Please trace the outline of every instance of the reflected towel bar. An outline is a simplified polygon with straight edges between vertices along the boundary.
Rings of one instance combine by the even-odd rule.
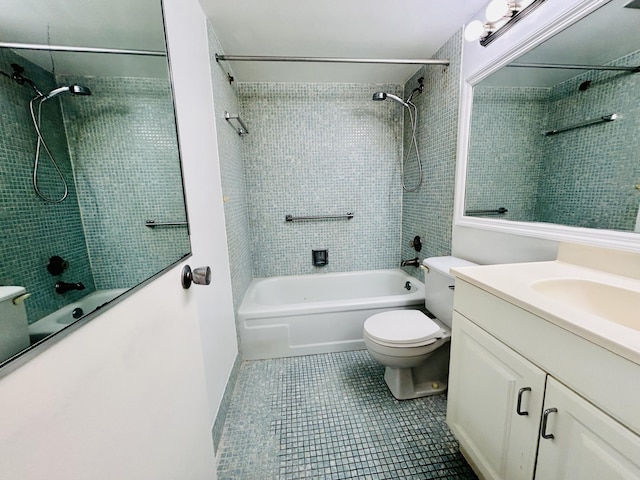
[[[616,113],[605,115],[600,117],[565,127],[544,132],[542,133],[546,136],[550,136],[563,132],[583,127],[597,124],[605,122],[610,122],[616,120],[618,117]]]
[[[507,208],[501,207],[500,208],[493,210],[467,210],[465,211],[465,215],[471,215],[469,216],[478,215],[485,215],[500,214],[504,214],[508,212]]]
[[[238,114],[231,114],[225,110],[225,119],[232,127],[236,129],[237,133],[241,136],[248,134],[249,132],[246,126],[239,116]],[[240,126],[233,125],[232,120],[237,122]]]
[[[150,228],[166,226],[186,226],[189,224],[185,221],[171,222],[158,222],[151,220],[149,220],[145,222],[145,226]]]
[[[640,73],[640,66],[617,66],[613,65],[609,66],[605,65],[563,64],[535,63],[512,63],[505,66],[510,67],[531,68],[554,69],[564,69],[583,70],[606,71],[625,71],[635,73]]]
[[[295,217],[291,215],[285,215],[285,222],[300,221],[314,220],[335,219],[352,219],[354,215],[353,213],[348,213],[341,215],[330,215],[308,216],[299,216]]]
[[[61,45],[36,44],[26,43],[4,42],[0,42],[0,48],[18,49],[48,51],[87,53],[109,54],[132,55],[165,57],[166,53],[162,51],[127,49],[99,48],[93,47],[81,47]]]

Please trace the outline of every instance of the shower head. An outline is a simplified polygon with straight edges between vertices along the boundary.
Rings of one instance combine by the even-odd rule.
[[[375,92],[373,95],[372,100],[376,101],[380,101],[385,100],[389,98],[401,104],[406,107],[410,106],[403,100],[397,96],[389,93],[384,92],[380,91],[382,92]]]
[[[42,101],[45,101],[55,97],[60,94],[68,92],[74,95],[81,95],[85,96],[87,95],[91,95],[90,89],[84,86],[76,84],[73,84],[69,86],[64,86],[58,87],[52,90],[44,95]]]

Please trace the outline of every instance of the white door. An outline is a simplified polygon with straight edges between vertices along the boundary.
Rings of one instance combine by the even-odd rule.
[[[640,438],[625,427],[551,377],[548,378],[545,401],[546,423],[541,433],[550,438],[540,438],[538,462],[536,470],[536,479],[543,480],[566,479],[595,480],[614,480],[621,479],[636,480],[640,478]]]
[[[192,291],[183,290],[180,284],[180,267],[176,267],[54,345],[0,381],[0,479],[14,480],[112,480],[116,479],[155,480],[215,480],[215,463],[210,432],[196,309]]]
[[[528,361],[461,315],[454,311],[448,402],[447,423],[460,443],[463,451],[469,460],[486,478],[516,480],[533,478],[536,449],[545,384],[546,374]]]

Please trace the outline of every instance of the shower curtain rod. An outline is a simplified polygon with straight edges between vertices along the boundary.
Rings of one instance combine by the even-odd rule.
[[[560,69],[596,70],[611,71],[619,71],[640,72],[640,66],[605,66],[591,65],[569,64],[559,64],[537,63],[513,63],[506,65],[510,67],[533,68]]]
[[[276,62],[297,62],[320,63],[355,63],[378,64],[420,65],[440,65],[449,66],[450,60],[430,59],[377,59],[353,58],[331,57],[308,57],[286,56],[259,56],[237,55],[225,55],[215,54],[216,61],[253,61]]]
[[[130,55],[153,56],[166,56],[166,53],[162,51],[125,49],[100,48],[94,47],[80,47],[53,45],[39,44],[14,43],[8,42],[0,42],[0,48],[5,48],[29,50],[38,50],[63,52],[86,53],[96,53],[117,54]]]

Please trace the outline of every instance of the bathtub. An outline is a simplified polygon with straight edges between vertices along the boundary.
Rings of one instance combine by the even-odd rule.
[[[424,305],[424,283],[398,269],[276,277],[253,279],[238,310],[238,325],[244,359],[262,359],[364,349],[363,328],[364,321],[373,314],[394,309],[417,308]]]
[[[87,295],[81,299],[58,310],[44,317],[29,325],[29,336],[32,344],[60,330],[85,315],[92,312],[98,308],[126,291],[126,289],[108,289],[106,290],[97,290]],[[82,312],[76,312],[77,318],[74,318],[73,311],[80,308]]]

